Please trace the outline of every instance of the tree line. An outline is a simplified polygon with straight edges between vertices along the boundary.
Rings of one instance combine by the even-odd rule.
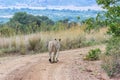
[[[15,13],[13,17],[6,23],[2,24],[0,24],[0,34],[4,36],[9,36],[19,34],[27,34],[43,31],[50,31],[54,30],[52,31],[63,30],[68,29],[72,27],[79,26],[84,24],[88,24],[87,25],[86,31],[90,31],[92,29],[97,29],[103,26],[104,25],[105,25],[103,20],[105,19],[101,18],[101,16],[99,13],[96,18],[92,18],[92,17],[85,20],[80,21],[82,20],[80,20],[80,16],[75,17],[79,20],[77,21],[79,22],[69,21],[69,19],[66,19],[55,21],[52,20],[46,16],[35,16],[31,14],[29,14],[25,12],[18,12],[16,13]]]

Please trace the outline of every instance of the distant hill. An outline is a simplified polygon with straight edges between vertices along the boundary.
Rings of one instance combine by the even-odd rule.
[[[102,11],[90,10],[81,10],[83,11],[79,10],[81,11],[71,10],[63,10],[65,9],[62,10],[48,9],[41,10],[37,9],[38,10],[34,9],[22,8],[20,9],[0,9],[0,13],[1,11],[0,16],[0,22],[5,22],[9,20],[9,18],[10,18],[15,14],[13,13],[20,12],[27,12],[29,14],[38,15],[42,16],[41,15],[47,16],[51,19],[55,21],[59,20],[68,19],[71,21],[78,21],[77,18],[79,16],[80,16],[80,20],[83,20],[90,17],[96,17],[97,13],[103,12]]]
[[[6,22],[13,16],[15,12],[25,12],[35,15],[43,15],[47,16],[55,21],[62,19],[68,18],[68,19],[72,21],[76,21],[76,17],[79,16],[80,16],[82,20],[89,17],[95,17],[97,13],[101,11],[101,8],[97,6],[96,1],[97,0],[0,0],[0,23],[2,22]]]

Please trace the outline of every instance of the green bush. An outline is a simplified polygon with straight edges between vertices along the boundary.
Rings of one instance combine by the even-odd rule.
[[[96,0],[98,4],[98,5],[102,5],[103,8],[107,10],[105,14],[106,19],[105,23],[106,21],[107,26],[109,26],[108,34],[109,32],[112,36],[112,37],[108,42],[105,55],[104,54],[103,62],[102,66],[107,73],[110,77],[115,76],[118,74],[120,74],[120,11],[119,13],[120,9],[120,4],[119,6],[120,0]],[[120,75],[119,76],[120,78]]]
[[[120,56],[120,37],[112,37],[108,42],[106,50],[106,55],[111,55]]]
[[[120,74],[120,69],[119,71],[120,65],[120,37],[112,37],[108,42],[106,49],[106,53],[105,53],[102,66],[103,68],[107,73],[110,77],[113,76],[117,75],[115,74]]]
[[[11,36],[15,34],[15,30],[13,28],[6,26],[0,28],[0,32],[1,36],[6,36],[7,37]]]
[[[86,60],[89,60],[93,61],[94,60],[98,60],[99,58],[100,53],[101,55],[101,50],[97,48],[98,49],[94,49],[90,50],[86,56]]]

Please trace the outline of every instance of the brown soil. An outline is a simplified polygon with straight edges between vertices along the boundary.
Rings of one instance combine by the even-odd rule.
[[[90,49],[99,48],[103,51],[105,50],[105,46],[103,45],[99,45],[101,46],[96,46],[83,48],[71,50],[63,51],[60,52],[59,61],[58,63],[52,63],[54,64],[49,63],[48,58],[48,53],[32,55],[19,56],[15,56],[9,57],[0,58],[0,80],[120,80],[120,79],[109,79],[109,78],[105,72],[101,69],[101,61],[84,61],[83,58],[87,53]]]

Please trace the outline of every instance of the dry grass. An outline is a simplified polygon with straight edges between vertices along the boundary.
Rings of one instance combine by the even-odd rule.
[[[29,50],[35,51],[35,50],[40,52],[45,51],[47,50],[46,46],[48,41],[56,38],[57,39],[61,38],[62,42],[61,40],[62,50],[74,48],[76,48],[92,45],[95,43],[100,43],[105,41],[108,40],[109,36],[107,35],[106,34],[107,28],[101,28],[100,31],[97,31],[92,33],[88,33],[84,32],[85,26],[85,25],[77,27],[70,28],[72,29],[58,31],[44,32],[36,33],[27,35],[23,35],[15,36],[7,38],[3,37],[0,38],[0,47],[1,51],[3,49],[7,49],[8,51],[13,49],[16,52],[21,52],[25,54],[26,52],[31,51]],[[22,46],[22,50],[21,48]],[[24,48],[26,49],[23,49]],[[33,49],[30,49],[31,48]]]

